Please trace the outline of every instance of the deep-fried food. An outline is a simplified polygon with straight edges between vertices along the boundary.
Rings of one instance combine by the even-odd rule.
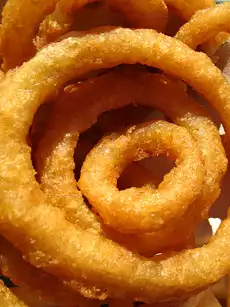
[[[217,32],[229,32],[230,28],[229,13],[230,15],[230,3],[224,3],[219,5],[199,11],[194,14],[189,22],[184,24],[177,33],[175,37],[194,49],[208,40]],[[220,36],[223,37],[223,34]]]
[[[100,227],[97,218],[84,203],[83,199],[77,189],[73,173],[74,165],[72,157],[79,134],[91,126],[96,120],[98,116],[108,108],[112,109],[125,106],[130,103],[152,106],[161,110],[176,123],[183,126],[189,130],[197,141],[204,158],[206,173],[206,179],[200,196],[194,204],[193,214],[189,211],[187,216],[172,227],[167,227],[161,232],[143,235],[138,234],[134,237],[116,235],[107,229],[106,234],[130,248],[144,254],[151,255],[155,252],[159,252],[167,249],[178,248],[184,245],[193,232],[196,222],[202,217],[206,218],[209,208],[219,195],[222,177],[226,170],[226,160],[224,151],[220,141],[218,131],[206,113],[193,99],[188,97],[185,87],[181,83],[170,80],[161,75],[151,74],[144,71],[126,69],[112,72],[80,84],[71,92],[64,92],[54,106],[53,111],[46,130],[36,152],[36,165],[42,188],[49,197],[49,202],[64,210],[68,219],[75,223],[85,225],[98,231]],[[110,118],[110,123],[105,120],[99,121],[98,125],[103,129],[109,125],[115,128],[115,122]],[[205,128],[206,134],[202,134]],[[182,231],[186,226],[186,232]]]
[[[158,262],[151,261],[131,253],[110,241],[92,233],[88,233],[66,221],[61,211],[47,204],[45,197],[34,177],[34,171],[30,159],[30,151],[25,140],[34,112],[45,98],[63,83],[75,76],[79,76],[90,70],[114,66],[123,63],[133,64],[137,62],[157,67],[186,81],[205,97],[216,109],[220,114],[228,136],[229,134],[230,86],[221,73],[204,54],[195,52],[179,41],[150,30],[111,29],[105,28],[80,37],[69,37],[44,49],[0,84],[0,108],[1,130],[5,132],[0,135],[0,160],[1,192],[0,225],[2,234],[17,246],[34,266],[39,266],[65,280],[71,281],[71,286],[76,290],[85,292],[85,287],[79,287],[79,281],[90,291],[119,298],[126,296],[147,301],[163,300],[190,294],[210,285],[228,272],[230,260],[228,254],[221,252],[228,247],[230,227],[228,218],[223,222],[218,232],[208,245],[202,248],[184,251]]]

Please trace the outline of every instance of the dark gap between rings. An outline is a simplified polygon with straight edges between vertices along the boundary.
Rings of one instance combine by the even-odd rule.
[[[159,74],[164,72],[163,71],[157,68],[145,65],[139,64],[140,63],[136,64],[121,64],[114,67],[104,69],[94,70],[87,73],[83,75],[79,78],[75,78],[65,83],[64,87],[71,86],[74,84],[76,84],[84,82],[92,78],[94,78],[103,75],[107,73],[116,70],[120,70],[121,72],[123,68],[124,72],[126,67],[128,70],[128,72],[130,68],[135,68],[134,71],[136,71],[136,69],[142,69],[147,71],[148,72],[155,73]]]
[[[3,281],[4,285],[9,288],[13,288],[17,287],[11,280],[3,275],[0,275],[0,281]]]
[[[171,168],[175,167],[175,162],[168,157],[164,155],[158,155],[160,156],[155,156],[147,158],[137,162],[134,162],[127,167],[122,173],[118,180],[117,186],[119,190],[124,190],[133,187],[137,187],[137,188],[145,186],[153,189],[157,189],[159,185],[163,180],[165,175],[170,172]],[[132,166],[134,166],[134,172],[137,166],[138,167],[136,173],[133,173],[133,169]]]

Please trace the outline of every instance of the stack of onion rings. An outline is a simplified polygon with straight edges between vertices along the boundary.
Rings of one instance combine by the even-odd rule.
[[[82,198],[78,199],[79,193],[76,189],[73,173],[74,164],[72,158],[78,135],[92,124],[100,113],[106,110],[108,98],[110,101],[110,109],[123,106],[131,102],[141,103],[156,107],[163,111],[177,123],[189,129],[199,143],[203,153],[209,152],[206,159],[206,174],[210,181],[204,184],[203,196],[199,199],[200,205],[197,200],[195,213],[199,213],[197,207],[201,207],[200,216],[205,215],[211,205],[219,195],[220,189],[214,190],[213,186],[218,187],[221,183],[221,179],[226,167],[224,151],[220,143],[218,132],[202,108],[189,98],[183,85],[159,75],[148,74],[142,70],[136,77],[134,71],[121,70],[110,73],[81,84],[72,93],[64,93],[53,109],[53,115],[49,120],[49,124],[37,151],[36,165],[44,191],[51,196],[51,201],[58,206],[63,203],[66,209],[71,205],[71,210],[76,216],[74,221],[79,221],[80,207],[83,202]],[[177,225],[177,230],[165,229],[162,234],[158,233],[146,236],[138,235],[135,239],[134,247],[142,253],[158,252],[173,246],[176,242],[180,245],[190,237],[193,225],[189,231],[189,224],[186,219]],[[163,104],[168,98],[174,96],[170,104]],[[122,241],[132,242],[130,237],[123,237]],[[75,107],[77,102],[84,107],[80,109]],[[87,218],[85,214],[82,219],[86,225]],[[182,229],[187,225],[187,231],[183,234]],[[203,135],[203,127],[206,127],[206,136]],[[88,120],[83,115],[87,110]],[[92,218],[88,223],[93,227]],[[68,118],[69,125],[64,125]],[[191,223],[191,212],[188,217]],[[63,182],[67,182],[67,186],[63,186]],[[91,108],[92,104],[99,107]],[[93,95],[97,89],[97,96]],[[120,94],[113,95],[114,91]],[[117,83],[118,77],[121,82]],[[91,211],[88,215],[92,217]],[[79,120],[84,117],[84,121]],[[152,189],[147,192],[152,193]],[[80,102],[83,97],[84,101]]]
[[[218,131],[209,114],[192,96],[185,82],[207,100],[218,114],[226,132],[226,143],[230,136],[230,86],[220,71],[204,53],[193,50],[207,41],[210,45],[222,36],[221,31],[228,31],[228,4],[216,6],[212,1],[148,1],[142,2],[117,0],[108,0],[108,7],[111,11],[118,10],[125,16],[127,28],[108,26],[85,31],[69,32],[76,29],[75,24],[76,12],[91,3],[100,7],[100,1],[40,1],[36,4],[31,0],[24,0],[17,4],[15,0],[9,0],[3,10],[2,23],[0,30],[0,52],[2,56],[4,72],[0,84],[0,200],[0,267],[2,274],[9,278],[24,291],[39,299],[63,306],[99,306],[106,303],[110,306],[130,306],[139,301],[156,306],[198,306],[198,294],[230,272],[230,258],[225,251],[228,247],[230,232],[229,217],[224,221],[217,233],[205,247],[195,248],[194,233],[198,223],[207,218],[211,206],[220,195],[222,179],[227,169],[227,160]],[[139,161],[153,155],[165,155],[175,161],[176,166],[161,180],[148,171]],[[76,181],[74,154],[78,158],[75,148],[82,133],[95,124],[103,137],[99,142],[86,138],[83,150],[79,182]],[[96,119],[104,112],[125,107],[129,105],[135,106],[136,120],[115,120],[113,125],[111,114],[105,122]],[[182,19],[184,24],[173,38],[158,32],[165,32],[168,20],[168,8]],[[163,120],[145,121],[139,110],[137,104],[161,110],[173,123]],[[24,306],[5,287],[1,286],[0,301],[3,306]],[[44,102],[43,112],[40,120],[35,113]],[[214,297],[207,296],[207,304],[216,304]],[[120,175],[122,190],[117,189]],[[202,23],[207,20],[206,27],[202,27]],[[126,66],[113,68],[122,64]]]

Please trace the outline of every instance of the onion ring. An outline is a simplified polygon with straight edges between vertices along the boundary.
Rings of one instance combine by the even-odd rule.
[[[145,186],[147,187],[156,188],[161,181],[159,176],[153,175],[152,171],[150,170],[143,164],[138,162],[134,162],[125,169],[122,173],[119,179],[118,184],[119,189],[123,190],[132,187],[141,187]],[[106,128],[101,136],[102,131],[98,130],[98,121],[94,132],[98,135],[92,135],[92,129],[83,134],[81,134],[74,152],[74,162],[75,166],[74,171],[75,179],[79,180],[80,174],[80,170],[87,154],[95,145],[99,141],[101,137],[108,133]],[[43,161],[51,158],[41,153],[48,152],[47,150],[43,150],[43,144],[46,145],[47,143],[45,141],[47,134],[42,136],[42,141],[40,141],[37,148],[32,148],[33,161],[37,172],[37,177],[43,191],[50,188],[51,181],[47,181],[49,177],[44,174],[44,166],[47,162]],[[49,178],[56,180],[56,188],[59,183],[59,172],[57,168],[55,176]],[[52,121],[53,115],[49,121],[49,127],[51,127],[50,122]],[[106,119],[111,119],[111,112]],[[62,160],[60,156],[59,159],[60,163],[65,160]],[[59,201],[57,201],[55,205],[59,206]],[[70,177],[65,177],[67,182]],[[74,178],[71,176],[70,183]],[[46,172],[48,169],[47,164],[46,166]],[[49,146],[51,148],[52,146],[52,142]],[[73,205],[72,210],[75,211],[74,207]],[[109,124],[108,131],[111,127]],[[59,138],[59,145],[61,141]],[[50,150],[51,154],[52,156],[52,150]],[[46,180],[43,180],[44,177]],[[117,128],[116,126],[115,132]],[[57,134],[58,136],[58,129]],[[72,167],[71,170],[72,173]]]
[[[220,114],[228,136],[230,131],[229,115],[230,111],[230,86],[221,73],[204,54],[195,52],[179,41],[151,30],[109,29],[101,33],[95,31],[81,37],[71,37],[45,48],[32,59],[17,70],[13,76],[4,79],[0,84],[0,105],[1,129],[5,132],[0,135],[0,160],[1,192],[0,225],[1,233],[23,252],[31,263],[68,280],[80,280],[88,287],[97,285],[96,291],[106,288],[106,294],[119,298],[128,296],[145,301],[168,300],[176,295],[186,295],[203,288],[215,282],[229,271],[230,256],[222,251],[228,247],[230,231],[230,219],[223,221],[218,231],[209,244],[202,248],[184,251],[158,262],[147,260],[131,253],[108,240],[84,231],[66,221],[60,210],[46,204],[45,198],[34,178],[34,172],[30,159],[30,150],[25,140],[34,112],[46,97],[65,82],[75,76],[79,76],[93,69],[110,67],[123,63],[133,64],[137,62],[157,67],[186,81],[206,98]],[[90,57],[85,56],[90,49]],[[21,240],[17,240],[19,232]],[[23,111],[24,117],[20,116]],[[105,278],[109,275],[110,279]]]
[[[84,195],[98,212],[106,224],[123,232],[130,233],[148,233],[161,230],[182,217],[200,194],[203,184],[202,162],[199,151],[196,150],[196,146],[186,134],[184,129],[177,129],[178,127],[162,121],[157,121],[150,125],[136,130],[135,127],[118,137],[109,137],[102,140],[87,156],[81,171],[81,176],[78,184]],[[164,179],[156,191],[137,188],[132,188],[122,191],[118,191],[116,184],[120,174],[129,163],[135,161],[140,160],[151,155],[167,154],[177,160],[177,167],[172,170]],[[95,165],[95,159],[99,160]],[[191,147],[194,157],[191,153]],[[122,157],[121,161],[118,156]],[[96,184],[100,181],[100,185]],[[176,195],[173,191],[177,191]]]
[[[194,14],[190,21],[186,23],[180,28],[175,37],[183,42],[193,49],[195,49],[200,45],[208,40],[217,32],[229,32],[230,30],[229,13],[230,15],[230,3],[223,3],[210,8],[199,11]]]

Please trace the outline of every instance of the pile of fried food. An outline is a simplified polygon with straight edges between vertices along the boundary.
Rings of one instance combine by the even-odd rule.
[[[0,92],[0,273],[18,286],[10,290],[0,282],[0,307],[42,306],[91,307],[97,306],[214,307],[221,306],[209,288],[230,272],[230,218],[226,218],[208,244],[197,248],[194,237],[197,225],[209,217],[210,208],[220,195],[223,178],[227,170],[230,130],[230,84],[216,65],[216,50],[229,38],[230,22],[230,3],[217,4],[210,0],[8,0],[3,8],[0,29],[0,53],[2,60]],[[165,176],[159,176],[147,168],[144,162],[149,157],[168,158],[171,162],[171,167]],[[202,96],[217,113],[226,133],[222,141],[217,127],[208,111],[198,100],[197,95]],[[152,119],[151,114],[158,110],[165,116]]]

